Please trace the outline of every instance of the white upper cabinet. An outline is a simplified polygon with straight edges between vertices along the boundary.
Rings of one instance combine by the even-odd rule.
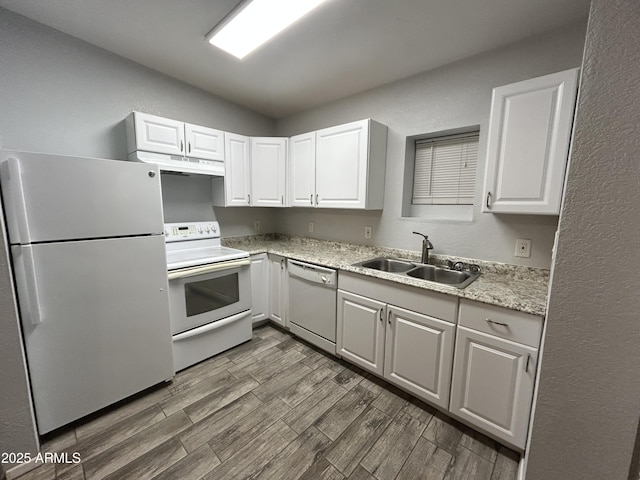
[[[213,202],[214,206],[250,206],[250,138],[245,136],[225,132],[224,134],[226,155],[225,160],[225,177],[214,177],[212,180]]]
[[[184,123],[174,120],[134,111],[133,115],[134,135],[128,135],[128,139],[130,143],[128,148],[129,152],[140,150],[175,155],[184,155],[185,149],[185,136]]]
[[[251,206],[280,207],[285,207],[286,163],[287,138],[261,137],[251,137]]]
[[[367,119],[296,136],[290,139],[289,179],[290,205],[296,207],[308,207],[354,209],[382,209],[383,205],[387,133],[387,127],[369,119]]]
[[[316,146],[316,134],[314,132],[294,136],[289,139],[289,165],[288,172],[289,198],[290,206],[295,207],[315,207]]]
[[[282,207],[286,205],[286,173],[287,139],[274,137],[251,137],[225,132],[225,177],[212,178],[213,206],[259,206]]]
[[[186,156],[194,157],[211,160],[224,161],[224,134],[222,131],[206,127],[184,123],[185,132],[186,152]]]
[[[224,145],[224,135],[222,131],[211,128],[186,123],[162,117],[139,112],[133,112],[133,135],[128,134],[128,147],[129,153],[137,150],[142,151],[189,157],[217,161],[224,161],[225,154]]]
[[[483,211],[497,213],[545,214],[559,215],[565,172],[568,156],[577,90],[579,69],[573,69],[500,87],[493,89],[491,115],[488,138]]]

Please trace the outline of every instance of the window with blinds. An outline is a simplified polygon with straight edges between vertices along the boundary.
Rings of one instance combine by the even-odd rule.
[[[412,199],[412,204],[421,205],[430,204],[453,205],[473,205],[477,161],[479,132],[421,140],[415,142],[415,162]]]

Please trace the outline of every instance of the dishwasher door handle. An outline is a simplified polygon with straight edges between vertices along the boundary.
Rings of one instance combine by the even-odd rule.
[[[292,260],[288,260],[288,272],[290,277],[299,279],[333,288],[336,288],[337,281],[336,280],[337,276],[336,271],[331,269],[301,262]]]

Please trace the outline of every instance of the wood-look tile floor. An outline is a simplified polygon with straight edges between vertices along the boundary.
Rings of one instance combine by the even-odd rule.
[[[178,480],[283,479],[346,479],[511,480],[516,478],[518,456],[510,450],[437,412],[432,408],[357,368],[317,350],[274,327],[267,325],[255,329],[253,340],[181,372],[169,383],[155,388],[43,439],[43,451],[59,453],[79,453],[82,460],[80,464],[46,464],[18,478],[26,480],[174,479]]]

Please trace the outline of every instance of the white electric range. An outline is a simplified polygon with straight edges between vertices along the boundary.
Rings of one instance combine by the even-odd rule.
[[[252,334],[251,317],[251,287],[249,254],[243,251],[222,246],[220,239],[220,230],[217,222],[165,223],[166,254],[169,285],[169,296],[174,368],[178,371],[251,339]]]

